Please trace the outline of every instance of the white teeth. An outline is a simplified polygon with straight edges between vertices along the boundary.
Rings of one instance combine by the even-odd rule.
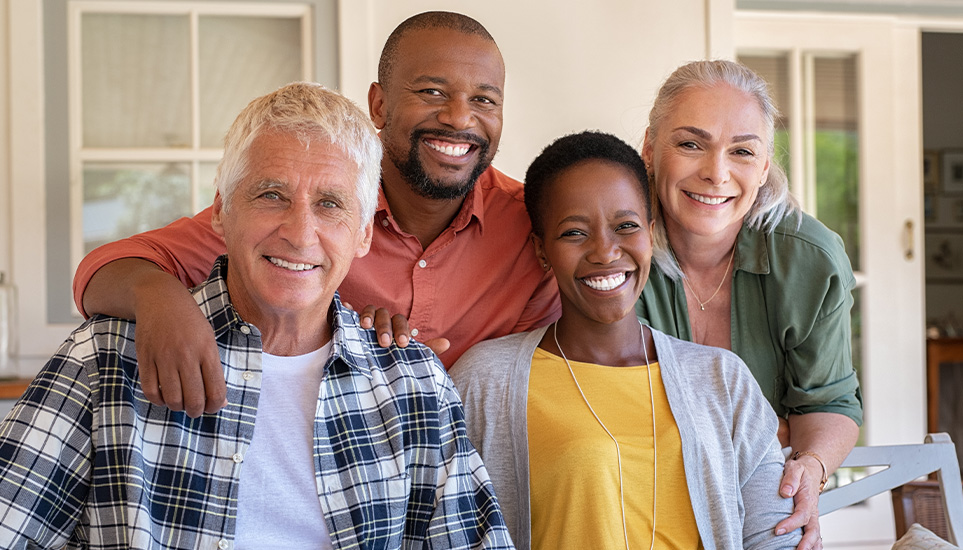
[[[445,146],[441,146],[433,142],[425,140],[425,144],[431,148],[444,154],[449,156],[458,157],[465,155],[470,150],[470,145],[455,145],[449,144]]]
[[[582,279],[586,285],[593,289],[603,291],[608,291],[618,287],[627,280],[625,272],[605,277],[588,278]]]
[[[268,257],[269,261],[276,266],[294,271],[304,271],[312,269],[316,267],[316,266],[312,264],[296,263],[292,263],[282,259],[272,257]]]
[[[717,205],[724,202],[729,199],[725,197],[720,197],[712,198],[697,194],[689,192],[685,192],[687,196],[705,204],[710,205]]]

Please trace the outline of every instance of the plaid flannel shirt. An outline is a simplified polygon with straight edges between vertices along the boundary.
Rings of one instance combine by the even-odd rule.
[[[254,428],[260,387],[261,343],[259,330],[243,321],[230,304],[226,283],[227,259],[219,258],[208,281],[194,290],[194,296],[214,328],[227,381],[229,404],[219,413],[194,419],[147,402],[138,381],[133,322],[99,316],[86,321],[58,350],[0,426],[0,548],[233,549],[240,473]],[[361,330],[356,315],[333,299],[333,352],[325,367],[314,431],[316,481],[325,521],[335,548],[512,548],[485,466],[467,438],[461,403],[440,362],[424,346],[378,348],[373,330]]]

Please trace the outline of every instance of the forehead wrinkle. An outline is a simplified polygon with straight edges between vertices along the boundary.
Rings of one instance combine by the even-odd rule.
[[[289,186],[286,182],[273,178],[265,178],[260,180],[251,188],[255,191],[259,191],[269,189],[285,188]]]

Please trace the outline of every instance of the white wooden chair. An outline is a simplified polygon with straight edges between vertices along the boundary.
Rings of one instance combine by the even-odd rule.
[[[824,515],[903,485],[920,477],[936,472],[942,497],[943,508],[948,526],[949,542],[958,546],[963,538],[963,488],[955,445],[946,433],[927,434],[924,444],[855,447],[840,468],[867,467],[885,467],[879,471],[846,485],[824,492],[820,497],[819,503],[820,515]]]

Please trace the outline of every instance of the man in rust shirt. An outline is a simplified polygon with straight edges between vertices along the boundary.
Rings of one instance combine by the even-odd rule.
[[[501,135],[505,67],[496,43],[480,23],[466,16],[447,12],[425,12],[400,23],[387,40],[379,63],[378,80],[368,90],[369,111],[385,147],[380,194],[370,254],[355,261],[338,292],[356,307],[370,304],[407,318],[413,336],[428,343],[445,337],[451,346],[438,356],[449,367],[473,343],[545,325],[557,318],[560,312],[556,282],[537,262],[529,236],[531,227],[524,207],[522,185],[490,166]],[[212,330],[185,288],[204,281],[216,257],[224,251],[224,241],[212,231],[209,208],[193,218],[183,218],[166,227],[97,248],[81,263],[74,281],[74,298],[84,314],[100,313],[136,319],[138,326],[137,348],[144,394],[153,402],[196,416],[217,410],[224,404],[225,386]],[[391,343],[385,326],[381,344]],[[374,318],[369,307],[362,316]]]

